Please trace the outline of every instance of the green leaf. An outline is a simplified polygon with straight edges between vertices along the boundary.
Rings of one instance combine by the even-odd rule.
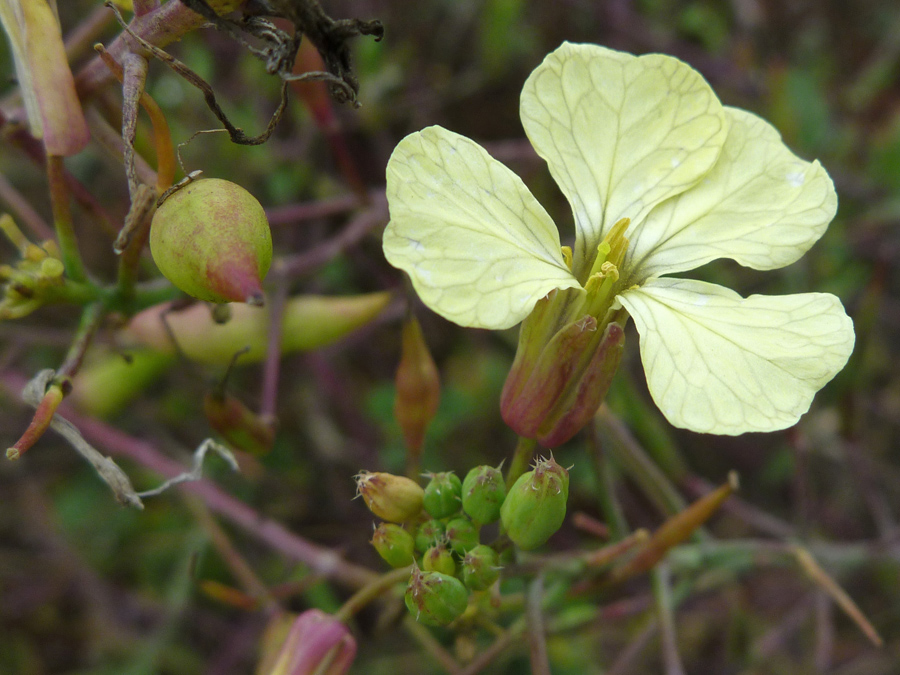
[[[384,234],[384,251],[388,262],[408,273],[417,292],[425,304],[444,318],[464,326],[497,329],[510,328],[528,315],[537,301],[555,288],[580,288],[562,258],[558,232],[553,222],[518,177],[471,140],[435,125],[406,137],[396,148],[387,166],[387,191],[391,220]]]
[[[753,431],[766,432],[790,427],[807,411],[815,394],[844,367],[854,346],[853,325],[836,296],[814,293],[779,296],[754,295],[744,299],[731,290],[704,282],[663,278],[626,291],[618,297],[634,319],[640,336],[641,357],[652,397],[668,420],[675,426],[700,432],[733,435]]]
[[[580,279],[596,254],[595,249],[611,226],[623,216],[638,224],[655,205],[690,188],[714,165],[727,135],[727,121],[723,108],[710,87],[695,70],[673,57],[655,54],[639,57],[595,46],[566,43],[549,55],[529,77],[522,92],[520,112],[525,131],[539,155],[547,161],[551,172],[572,206],[577,231],[574,271]]]
[[[728,136],[715,168],[697,185],[660,205],[629,233],[630,247],[626,256],[625,273],[634,283],[655,276],[693,269],[717,258],[730,257],[742,265],[762,270],[780,268],[797,260],[822,236],[837,210],[837,196],[829,176],[819,162],[807,162],[794,155],[784,144],[777,130],[762,119],[740,109],[726,108],[730,123]]]

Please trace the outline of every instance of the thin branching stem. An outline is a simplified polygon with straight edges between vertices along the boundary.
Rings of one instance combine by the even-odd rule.
[[[66,182],[62,157],[53,155],[47,155],[47,170],[54,224],[63,262],[68,276],[75,281],[85,281],[87,277],[82,259],[77,246],[77,240],[74,230],[70,205],[70,193]]]

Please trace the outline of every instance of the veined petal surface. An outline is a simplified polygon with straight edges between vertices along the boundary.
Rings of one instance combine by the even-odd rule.
[[[699,281],[664,278],[649,280],[643,287],[627,290],[618,297],[635,321],[640,337],[640,352],[651,395],[662,412],[673,425],[699,432],[732,435],[753,431],[766,432],[790,427],[807,411],[816,392],[837,374],[847,361],[855,343],[852,323],[838,299],[831,294],[814,293],[780,296],[753,295],[745,299],[729,289]]]
[[[387,191],[391,220],[384,234],[383,247],[388,262],[408,273],[417,292],[426,305],[447,319],[464,326],[495,329],[510,328],[530,313],[538,299],[557,288],[581,288],[563,261],[558,231],[553,221],[524,185],[520,178],[469,139],[437,126],[407,136],[396,148],[387,166]]]
[[[743,110],[725,108],[730,121],[728,135],[716,165],[697,185],[656,207],[645,220],[629,232],[630,245],[624,267],[626,275],[635,282],[651,277],[693,269],[716,258],[731,258],[745,266],[762,270],[779,268],[796,261],[822,236],[837,210],[837,197],[831,180],[820,163],[801,160],[784,145],[777,130],[765,121]]]
[[[577,232],[574,269],[577,277],[587,270],[606,231],[623,216],[638,224],[657,203],[683,192],[705,175],[716,161],[726,137],[727,121],[723,108],[711,88],[696,71],[674,57],[655,54],[638,57],[597,46],[566,43],[546,57],[542,64],[528,77],[521,96],[520,113],[524,129],[539,155],[547,161],[549,169],[572,206]]]

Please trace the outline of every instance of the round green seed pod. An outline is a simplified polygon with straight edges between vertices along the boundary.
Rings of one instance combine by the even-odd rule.
[[[420,552],[424,552],[431,547],[444,539],[445,533],[445,529],[443,523],[435,519],[423,522],[418,528],[415,535],[415,549]]]
[[[426,486],[423,507],[433,518],[443,518],[451,516],[459,511],[461,504],[461,492],[462,484],[459,478],[452,472],[440,472],[442,473],[429,474],[430,480]]]
[[[167,198],[153,216],[150,233],[150,249],[155,263],[166,278],[185,293],[202,300],[213,302],[245,302],[262,305],[264,296],[261,284],[270,266],[272,258],[272,240],[267,218],[261,205],[251,194],[237,184],[222,179],[203,179],[191,182]]]
[[[464,511],[472,520],[481,525],[495,522],[500,516],[500,510],[506,494],[505,482],[499,469],[489,466],[477,466],[469,471],[462,484],[462,506]]]
[[[462,517],[452,519],[448,522],[445,528],[446,536],[453,551],[462,557],[468,551],[479,544],[479,531],[468,518]]]
[[[499,577],[500,571],[497,554],[492,547],[484,545],[478,545],[468,552],[462,562],[462,574],[465,585],[472,590],[483,591],[490,587]]]
[[[454,576],[456,572],[456,564],[451,553],[448,549],[445,544],[438,544],[428,549],[423,555],[422,560],[422,568],[426,571],[430,571],[437,572],[451,576]]]
[[[400,568],[412,564],[414,560],[414,540],[411,534],[400,526],[392,523],[381,523],[375,530],[371,542],[381,557],[393,568]]]
[[[467,607],[469,593],[463,583],[454,577],[437,572],[431,572],[414,569],[405,594],[405,603],[409,611],[423,624],[435,626],[444,626],[461,616]]]
[[[565,517],[569,482],[568,472],[551,458],[549,460],[539,459],[535,465],[535,469],[524,474],[516,481],[503,503],[501,510],[501,521],[509,538],[522,550],[531,550],[545,543],[549,537],[559,529]]]

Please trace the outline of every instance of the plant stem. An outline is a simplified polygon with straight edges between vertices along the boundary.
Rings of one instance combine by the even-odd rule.
[[[509,490],[518,478],[526,472],[532,460],[537,444],[535,440],[519,437],[509,469],[506,480],[507,491]]]
[[[684,670],[677,647],[677,638],[675,629],[674,610],[670,584],[670,573],[667,563],[660,563],[651,573],[653,589],[661,631],[663,658],[665,666],[665,675],[684,675]]]
[[[338,620],[346,623],[357,613],[367,605],[391,589],[399,583],[408,579],[413,568],[410,566],[397,569],[382,575],[363,587],[347,600],[344,604],[334,615]]]
[[[86,307],[83,311],[77,332],[62,366],[58,369],[56,379],[72,378],[80,368],[85,354],[95,334],[106,315],[106,310],[102,302],[94,302]]]
[[[620,541],[628,535],[629,527],[622,508],[616,496],[615,491],[616,487],[613,467],[597,433],[596,422],[592,421],[589,427],[588,441],[598,482],[598,492],[597,497],[607,525],[610,529],[612,541]]]
[[[61,156],[47,155],[47,170],[54,223],[64,265],[68,276],[75,281],[86,281],[87,277],[81,257],[77,247],[77,241],[73,226],[69,200],[69,192],[65,177],[63,160]]]

